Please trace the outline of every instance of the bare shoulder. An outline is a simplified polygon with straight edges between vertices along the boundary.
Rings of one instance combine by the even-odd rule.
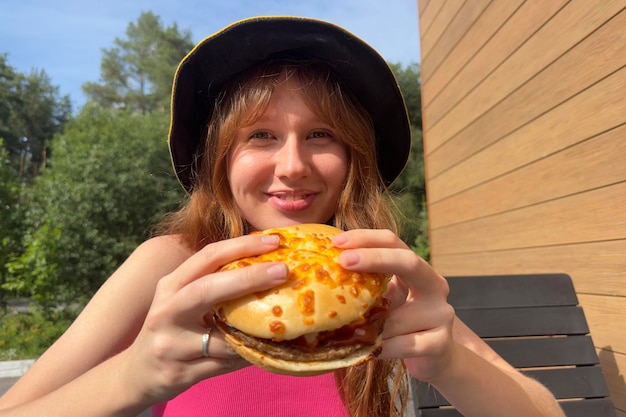
[[[154,237],[145,241],[137,247],[135,251],[131,255],[128,259],[141,258],[148,258],[159,259],[167,263],[170,262],[181,263],[192,255],[193,253],[183,242],[179,235],[164,235],[160,236]]]
[[[115,297],[128,297],[130,293],[135,298],[135,302],[143,300],[146,304],[151,301],[157,282],[173,271],[191,256],[194,254],[183,242],[180,237],[173,235],[166,235],[152,238],[147,240],[138,246],[122,265],[114,272],[104,284],[99,292],[113,293]]]
[[[171,272],[193,254],[177,236],[161,236],[150,239],[139,245],[120,267],[115,271],[96,293],[67,331],[39,358],[35,364],[2,399],[7,404],[29,401],[52,391],[72,380],[104,360],[114,355],[130,345],[138,333],[152,302],[158,281]]]

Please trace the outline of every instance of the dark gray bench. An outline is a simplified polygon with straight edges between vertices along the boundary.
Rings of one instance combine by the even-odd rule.
[[[612,417],[616,416],[582,308],[579,304],[570,276],[563,274],[529,275],[447,277],[451,286],[449,301],[455,308],[458,316],[508,362],[547,386],[557,398],[568,417]],[[457,417],[461,416],[434,388],[423,382],[412,380],[413,395],[416,400],[416,416],[421,417]]]

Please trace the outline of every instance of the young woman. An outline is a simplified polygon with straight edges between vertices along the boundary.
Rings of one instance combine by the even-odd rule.
[[[142,244],[101,288],[67,332],[36,363],[0,401],[0,416],[133,416],[152,406],[154,416],[357,416],[402,415],[406,373],[432,384],[466,416],[563,416],[557,403],[544,387],[518,373],[457,319],[447,300],[448,284],[397,237],[386,187],[399,175],[409,155],[410,131],[402,97],[387,63],[369,46],[337,26],[315,20],[296,18],[257,18],[239,22],[202,41],[180,64],[174,84],[170,146],[175,172],[190,198],[182,210],[167,217],[160,235]],[[254,265],[238,270],[216,273],[219,266],[242,257],[275,250],[279,239],[247,232],[301,223],[328,223],[347,231],[335,237],[333,244],[344,249],[339,261],[346,269],[394,274],[385,297],[390,301],[382,354],[366,365],[315,377],[278,376],[248,365],[231,350],[213,327],[211,312],[214,304],[285,283],[288,271],[282,262]]]

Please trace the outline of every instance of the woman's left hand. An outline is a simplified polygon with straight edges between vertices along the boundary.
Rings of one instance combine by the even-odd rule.
[[[455,315],[454,308],[446,302],[449,289],[447,281],[430,267],[427,262],[414,253],[398,236],[388,230],[369,230],[361,229],[346,232],[335,237],[333,243],[344,250],[340,256],[340,261],[343,267],[350,270],[387,273],[393,275],[384,297],[390,301],[389,313],[383,334],[384,344],[380,358],[403,358],[410,374],[417,379],[428,381],[437,377],[450,363],[453,350],[453,338],[452,327]]]

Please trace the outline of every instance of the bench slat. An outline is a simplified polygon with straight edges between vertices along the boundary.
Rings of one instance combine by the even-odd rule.
[[[609,396],[609,392],[600,366],[584,366],[586,367],[545,369],[526,371],[522,372],[536,379],[548,388],[554,394],[557,399],[576,398],[597,398]]]
[[[573,285],[569,276],[565,274],[539,274],[535,275],[478,276],[456,277],[447,277],[451,290],[448,300],[454,307],[461,309],[467,307],[473,308],[502,307],[524,307],[570,305],[577,305],[578,301]]]
[[[554,395],[559,400],[565,399],[584,398],[599,398],[608,396],[608,389],[604,380],[600,367],[594,366],[586,367],[551,369],[544,370],[522,371],[522,372],[536,379],[547,387]],[[448,401],[435,389],[430,385],[419,382],[416,387],[415,392],[417,400],[421,407],[428,408],[433,407],[450,405]]]
[[[567,401],[561,402],[561,406],[568,417],[616,417],[616,413],[612,401],[607,398],[600,398],[596,399],[590,399],[582,401],[583,400]]]
[[[569,336],[567,337],[548,337],[524,339],[519,338],[490,340],[485,340],[499,355],[516,368],[577,365],[594,365],[600,363],[591,337],[587,336]]]
[[[575,306],[560,306],[562,307],[509,308],[487,309],[456,309],[457,317],[459,317],[482,338],[516,336],[537,336],[579,334],[583,335],[589,333],[587,323],[582,308]]]
[[[521,371],[543,383],[561,403],[567,417],[615,417],[616,415],[592,340],[583,310],[579,305],[572,281],[567,274],[539,274],[527,275],[448,277],[451,291],[449,301],[455,308],[458,316],[506,360]],[[413,380],[412,391],[418,417],[462,417],[434,388],[427,384]]]
[[[611,401],[605,398],[597,399],[566,401],[561,402],[561,406],[568,417],[617,417]],[[417,414],[417,417],[463,417],[457,410],[450,408],[442,408],[438,409],[421,409],[421,414]]]

